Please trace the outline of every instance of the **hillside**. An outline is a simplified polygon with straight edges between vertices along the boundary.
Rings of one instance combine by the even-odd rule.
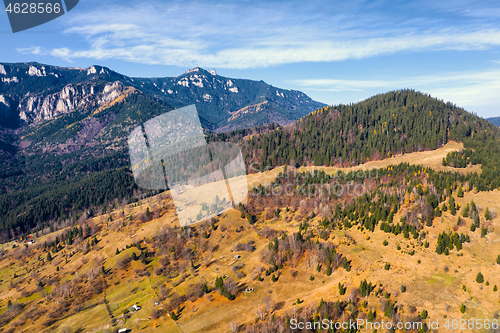
[[[134,200],[142,192],[135,185],[128,169],[130,163],[126,140],[132,129],[148,120],[175,108],[196,103],[202,125],[207,132],[265,125],[272,123],[287,124],[324,105],[313,101],[303,93],[273,87],[261,81],[228,78],[196,68],[177,77],[167,78],[130,78],[98,65],[85,69],[50,66],[36,63],[21,64],[0,64],[0,155],[2,162],[0,173],[0,213],[3,217],[0,223],[0,241],[12,238],[11,229],[17,236],[36,226],[41,227],[46,223],[74,220],[85,212],[107,204],[113,199]]]
[[[396,155],[439,148],[449,141],[463,142],[465,147],[471,149],[467,163],[482,164],[481,176],[484,180],[484,185],[491,189],[500,187],[500,178],[497,171],[500,160],[500,131],[496,126],[450,103],[445,103],[428,95],[411,90],[402,90],[377,95],[359,103],[326,107],[312,113],[292,125],[281,127],[262,135],[251,137],[243,141],[246,161],[260,164],[258,170],[279,165],[304,166],[302,165],[351,166],[361,164],[367,161],[380,160]]]
[[[231,141],[241,144],[248,168],[249,198],[242,204],[217,217],[190,226],[180,227],[170,192],[141,191],[132,180],[122,132],[166,110],[164,104],[150,100],[141,90],[124,88],[118,101],[102,108],[68,114],[15,133],[6,128],[5,141],[19,139],[22,144],[12,153],[10,173],[4,172],[0,199],[4,242],[0,247],[0,332],[114,332],[123,327],[135,332],[292,332],[292,320],[311,321],[326,318],[342,322],[359,319],[372,323],[413,323],[405,332],[429,331],[438,320],[442,329],[456,321],[481,318],[498,325],[500,295],[496,278],[500,272],[499,214],[500,201],[497,165],[499,128],[453,105],[410,90],[386,93],[356,104],[335,106],[318,110],[291,125],[280,127],[271,125],[207,135],[207,141]],[[102,124],[102,130],[96,134],[86,124]],[[373,332],[366,328],[343,332]]]
[[[5,162],[0,181],[0,211],[4,217],[1,222],[1,239],[6,240],[12,237],[11,228],[19,235],[34,227],[42,228],[45,223],[74,221],[86,211],[99,211],[113,200],[128,201],[153,194],[141,191],[134,183],[130,172],[126,140],[128,134],[135,126],[169,109],[167,105],[153,101],[141,91],[118,84],[120,91],[115,100],[101,107],[70,113],[22,130],[16,135],[6,132],[7,147],[12,147]],[[451,140],[464,142],[466,148],[474,148],[466,162],[463,155],[449,156],[448,160],[458,166],[465,163],[483,165],[478,186],[481,190],[497,188],[500,184],[498,168],[500,157],[497,128],[488,122],[453,105],[411,90],[404,90],[375,96],[361,103],[323,108],[290,125],[278,128],[271,126],[237,130],[233,132],[207,135],[209,141],[232,141],[241,144],[249,174],[281,165],[316,165],[351,166],[370,160],[377,160],[404,153],[437,148]],[[110,183],[105,182],[93,183],[97,179],[107,179]],[[458,158],[463,159],[464,163],[458,163]]]
[[[498,191],[479,193],[475,187],[478,175],[453,171],[437,171],[417,165],[422,157],[419,152],[407,154],[414,164],[388,165],[380,169],[360,168],[362,175],[343,168],[329,176],[321,172],[297,174],[290,168],[251,175],[264,186],[254,188],[247,204],[204,223],[178,229],[171,198],[164,193],[130,204],[111,205],[96,217],[82,217],[74,226],[40,230],[25,242],[10,242],[0,247],[0,332],[113,332],[120,328],[129,328],[133,332],[272,332],[279,330],[290,332],[291,319],[311,320],[328,317],[335,321],[362,318],[374,323],[384,321],[417,323],[426,332],[430,321],[439,320],[443,328],[446,321],[474,318],[488,318],[490,322],[498,321],[499,291],[495,278],[500,272],[500,244],[494,241],[499,235],[498,216],[500,205]],[[338,195],[306,191],[328,184],[353,184],[363,186],[363,192]],[[270,190],[289,183],[299,186],[294,196]],[[443,235],[450,235],[453,241],[443,249]],[[438,160],[448,151],[436,151]],[[478,272],[484,279],[476,283]],[[137,312],[132,308],[133,304],[141,307]]]
[[[489,118],[485,118],[486,120],[490,122],[496,126],[500,126],[500,117],[491,117]]]

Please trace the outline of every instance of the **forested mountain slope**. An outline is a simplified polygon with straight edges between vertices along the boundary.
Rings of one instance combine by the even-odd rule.
[[[175,77],[151,78],[134,78],[123,75],[101,66],[92,66],[88,68],[69,68],[32,63],[0,64],[0,205],[2,240],[23,233],[35,226],[41,227],[49,221],[65,221],[76,218],[87,209],[103,206],[113,201],[132,198],[134,191],[140,191],[135,185],[128,169],[129,161],[126,140],[131,131],[137,126],[172,109],[195,103],[205,132],[218,131],[272,124],[288,124],[324,105],[311,99],[302,92],[276,88],[262,81],[228,78],[197,68]]]
[[[499,183],[495,172],[500,154],[499,146],[500,130],[492,124],[450,103],[445,103],[430,96],[413,90],[402,90],[377,95],[359,103],[326,107],[312,113],[292,125],[278,128],[263,135],[255,136],[243,141],[247,161],[258,161],[262,169],[267,166],[275,166],[287,164],[305,165],[309,164],[346,166],[359,164],[371,160],[383,159],[392,155],[418,151],[436,149],[451,140],[464,142],[466,148],[474,148],[475,152],[471,154],[469,162],[475,164],[483,164],[483,177],[487,177],[491,187],[495,188]]]
[[[463,154],[449,156],[449,161],[458,167],[463,164],[457,159],[466,159],[463,163],[482,164],[481,180],[477,182],[481,189],[495,188],[500,185],[497,167],[500,150],[498,142],[499,130],[492,124],[450,103],[445,103],[429,96],[412,90],[402,90],[379,95],[355,104],[326,107],[312,113],[292,125],[281,127],[269,126],[208,135],[208,141],[227,140],[240,143],[250,172],[285,164],[305,165],[310,164],[348,166],[407,152],[434,149],[451,140],[464,142],[466,148],[475,148]],[[109,106],[102,112],[76,112],[50,121],[22,134],[23,154],[17,154],[8,167],[4,169],[0,190],[0,211],[3,217],[2,230],[16,228],[21,233],[31,228],[51,221],[73,219],[85,209],[99,209],[113,201],[132,198],[134,192],[139,190],[134,183],[128,167],[128,158],[124,134],[138,124],[168,109],[168,105],[153,101],[138,90],[133,90],[124,97],[122,102]],[[100,177],[110,179],[109,183],[95,181]],[[91,131],[96,125],[100,131]]]
[[[490,122],[496,126],[500,126],[500,117],[491,117],[489,118],[485,118],[486,120]]]

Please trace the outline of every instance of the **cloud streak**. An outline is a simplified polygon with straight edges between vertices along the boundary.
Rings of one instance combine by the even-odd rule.
[[[456,104],[467,109],[480,109],[484,111],[488,109],[492,112],[497,111],[500,104],[500,69],[494,69],[487,71],[442,73],[434,75],[426,75],[410,77],[405,79],[381,80],[348,80],[326,79],[309,79],[288,81],[291,83],[309,91],[348,92],[365,92],[366,97],[370,96],[376,92],[394,90],[405,88],[410,88],[422,91],[430,94],[446,101],[451,101]]]
[[[48,54],[69,61],[80,59],[112,60],[119,59],[137,63],[171,65],[185,67],[197,66],[240,69],[266,67],[286,64],[310,62],[335,62],[352,59],[360,59],[397,53],[448,50],[483,50],[500,46],[500,29],[489,27],[478,27],[473,29],[464,27],[429,28],[417,20],[411,22],[392,20],[393,24],[381,24],[386,18],[381,14],[364,14],[359,12],[362,2],[355,5],[353,10],[332,15],[318,13],[316,8],[295,2],[291,4],[269,3],[250,6],[222,3],[217,6],[194,2],[175,3],[168,7],[160,3],[130,6],[114,5],[107,7],[102,5],[94,11],[87,12],[74,16],[69,23],[72,27],[65,29],[65,34],[82,38],[86,44],[81,47],[64,47],[52,49],[33,48],[33,54]],[[25,49],[18,52],[30,52]]]

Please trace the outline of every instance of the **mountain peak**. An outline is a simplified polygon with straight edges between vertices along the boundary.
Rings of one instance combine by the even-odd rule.
[[[109,74],[115,71],[113,71],[106,67],[97,65],[94,65],[88,68],[87,69],[87,75],[98,74]]]
[[[209,74],[214,76],[218,75],[217,74],[215,69],[211,69],[210,71],[207,70],[197,66],[197,67],[188,70],[184,73],[181,75],[186,75],[194,73],[198,73]]]
[[[103,66],[95,65],[84,68],[74,68],[56,67],[37,63],[25,64],[0,64],[0,77],[1,93],[9,102],[11,114],[19,115],[20,119],[25,123],[50,120],[55,116],[70,112],[92,104],[101,106],[102,94],[112,96],[103,90],[108,89],[118,80],[125,87],[133,87],[155,101],[161,101],[172,108],[187,105],[196,104],[204,126],[212,131],[230,130],[269,123],[288,124],[325,105],[314,101],[304,94],[293,93],[284,89],[277,89],[262,82],[243,79],[229,78],[218,75],[214,69],[207,70],[200,67],[195,67],[176,77],[150,78],[131,77],[125,76]],[[244,110],[238,114],[237,120],[227,121],[231,116],[240,110]],[[118,98],[121,92],[111,88],[113,98]]]
[[[208,71],[200,67],[195,67],[195,68],[188,70],[183,74],[188,74],[192,73],[201,72],[209,73]]]

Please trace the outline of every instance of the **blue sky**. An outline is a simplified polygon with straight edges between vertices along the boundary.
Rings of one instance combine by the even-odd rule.
[[[0,62],[37,62],[70,67],[87,67],[95,64],[104,65],[129,76],[176,76],[196,66],[217,70],[220,75],[261,80],[278,87],[303,91],[316,100],[330,104],[355,102],[389,90],[412,88],[461,106],[484,117],[500,115],[500,3],[496,1],[477,1],[453,0],[444,2],[432,0],[412,1],[216,1],[148,1],[80,0],[79,5],[65,15],[51,22],[24,32],[12,34],[5,12],[0,15]]]

